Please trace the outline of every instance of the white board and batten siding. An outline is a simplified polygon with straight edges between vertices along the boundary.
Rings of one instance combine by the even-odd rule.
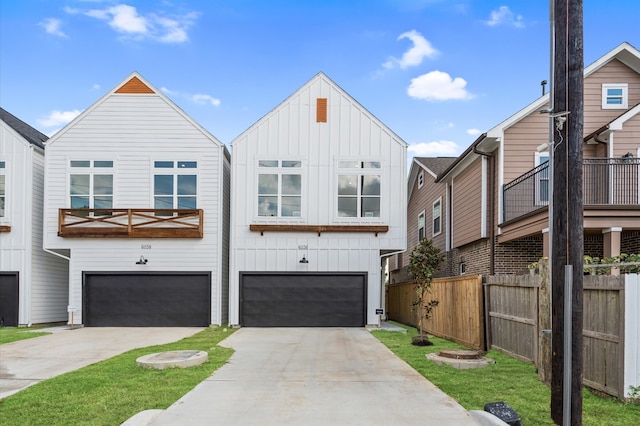
[[[229,153],[224,145],[189,117],[164,95],[135,72],[118,86],[89,108],[51,139],[47,146],[46,169],[47,176],[45,246],[51,249],[71,249],[69,304],[79,309],[82,305],[82,272],[209,272],[212,278],[211,324],[220,324],[226,321],[226,273],[223,266],[228,248],[223,242],[223,222],[228,220],[228,200],[223,199],[229,195],[228,169],[230,165]],[[113,160],[113,208],[154,208],[154,161],[197,161],[197,207],[204,210],[203,238],[178,239],[174,238],[137,239],[133,238],[63,238],[58,236],[58,209],[69,207],[69,177],[71,160]],[[154,93],[116,93],[117,89],[135,78],[141,80]],[[136,265],[142,255],[149,261],[146,265]],[[75,322],[82,322],[81,311],[75,313]]]
[[[377,323],[376,309],[381,307],[381,280],[380,261],[381,253],[406,249],[406,143],[325,75],[319,73],[232,142],[232,196],[230,302],[230,324],[239,324],[239,273],[248,271],[309,272],[364,272],[368,273],[367,324]],[[288,160],[301,161],[302,189],[300,217],[267,217],[258,215],[258,160]],[[380,217],[338,217],[338,162],[344,160],[374,162],[380,162],[381,198]],[[248,228],[252,224],[303,225],[389,225],[389,230],[376,235],[372,232],[324,233],[302,232],[253,232]],[[327,100],[326,122],[317,122],[318,98]],[[304,256],[310,261],[306,265],[298,262]]]
[[[19,273],[19,282],[18,324],[28,326],[35,324],[59,322],[66,319],[68,265],[65,260],[44,252],[42,244],[44,168],[44,153],[41,147],[31,144],[5,122],[0,120],[0,159],[5,162],[6,195],[5,216],[0,219],[0,225],[10,226],[12,231],[0,233],[0,271]]]

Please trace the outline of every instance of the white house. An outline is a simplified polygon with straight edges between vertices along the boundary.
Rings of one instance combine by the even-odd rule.
[[[381,267],[383,256],[406,248],[406,143],[323,73],[319,73],[277,107],[232,141],[232,205],[229,321],[233,326],[364,326],[378,323],[377,311],[384,306],[384,278]]]
[[[42,229],[44,170],[44,142],[49,138],[0,107],[0,324],[7,326],[28,326],[35,324],[61,322],[67,319],[67,288],[68,266],[65,260],[44,251],[42,244]]]
[[[44,247],[69,257],[69,319],[87,326],[202,326],[226,323],[228,302],[228,245],[230,156],[225,146],[135,71],[51,138],[46,144]]]

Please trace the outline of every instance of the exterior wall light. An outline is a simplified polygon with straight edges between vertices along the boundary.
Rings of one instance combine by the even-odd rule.
[[[145,257],[141,255],[139,260],[135,263],[138,265],[146,265],[148,261]]]

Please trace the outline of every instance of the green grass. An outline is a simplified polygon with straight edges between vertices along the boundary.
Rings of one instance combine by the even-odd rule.
[[[149,409],[165,409],[209,376],[227,361],[234,350],[217,346],[218,342],[230,335],[234,330],[212,327],[177,342],[133,350],[112,358],[45,381],[25,389],[0,402],[0,425],[118,425],[137,413]],[[175,368],[162,370],[144,369],[137,366],[136,359],[143,355],[165,351],[186,349],[207,351],[209,355],[208,361],[202,365],[185,369]]]
[[[433,346],[419,347],[411,345],[411,338],[415,333],[415,328],[408,328],[408,333],[385,331],[374,331],[374,335],[398,356],[447,394],[455,399],[467,410],[483,410],[484,404],[492,402],[503,401],[509,404],[520,416],[524,425],[553,425],[550,415],[550,388],[539,381],[534,366],[516,359],[494,350],[488,352],[487,357],[494,359],[496,363],[486,368],[465,370],[459,370],[447,365],[438,365],[427,359],[426,354],[446,349],[464,348],[464,347],[443,339],[430,336]],[[585,388],[583,392],[583,424],[587,426],[612,425],[640,425],[640,405],[619,403],[616,399],[597,396]]]
[[[32,328],[1,327],[0,328],[0,344],[3,344],[26,339],[46,335],[52,333],[46,332],[37,332]]]

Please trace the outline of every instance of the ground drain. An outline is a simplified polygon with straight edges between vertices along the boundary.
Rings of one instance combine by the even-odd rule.
[[[432,361],[439,365],[446,364],[458,369],[464,369],[483,368],[496,362],[492,359],[484,357],[480,352],[472,350],[452,349],[454,350],[442,350],[437,353],[427,354],[426,357]]]

